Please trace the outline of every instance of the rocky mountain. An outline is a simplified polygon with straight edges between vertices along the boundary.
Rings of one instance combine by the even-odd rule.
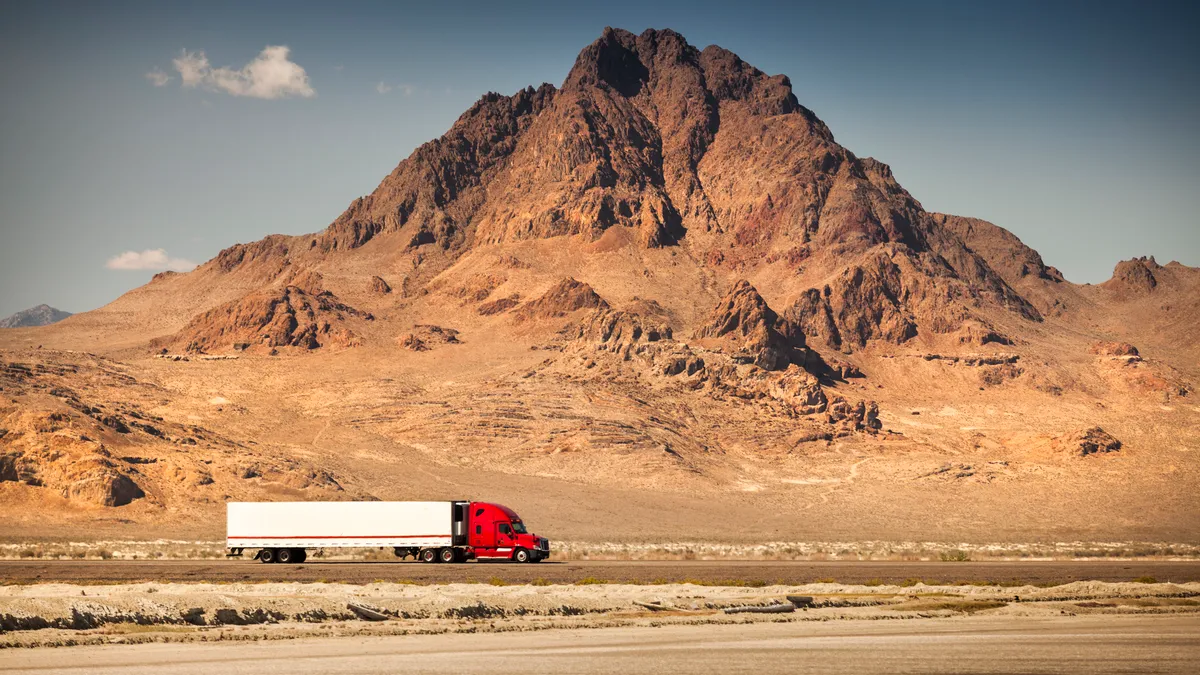
[[[721,47],[694,48],[675,32],[607,30],[579,55],[564,83],[481,97],[443,136],[424,144],[321,232],[233,245],[189,274],[165,273],[109,305],[38,333],[43,351],[4,341],[0,419],[0,502],[52,501],[48,516],[24,524],[95,522],[83,504],[125,509],[136,522],[175,533],[234,494],[265,498],[454,498],[476,493],[527,505],[556,534],[585,537],[723,537],[708,524],[741,517],[746,537],[950,538],[1194,538],[1200,524],[1190,501],[1200,484],[1198,411],[1200,270],[1147,259],[1124,261],[1105,285],[1074,285],[1010,232],[983,220],[927,212],[880,161],[855,155],[798,99],[787,76],[765,74]],[[51,436],[70,450],[47,456]]]
[[[0,328],[12,328],[44,326],[59,322],[73,314],[56,309],[45,304],[42,304],[13,314],[0,320]]]

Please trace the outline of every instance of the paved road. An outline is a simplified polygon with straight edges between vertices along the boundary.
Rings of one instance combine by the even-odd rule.
[[[811,672],[832,673],[886,672],[891,673],[1193,673],[1200,672],[1200,616],[1163,616],[1066,617],[1047,619],[996,617],[886,621],[649,627],[484,634],[287,640],[281,642],[118,645],[91,647],[12,649],[0,654],[0,672],[177,675],[196,673],[451,673],[552,673],[556,675],[591,673],[671,673],[768,675]]]
[[[1149,577],[1161,582],[1200,581],[1200,561],[888,562],[592,561],[557,563],[552,561],[522,565],[507,563],[424,564],[413,562],[310,562],[300,565],[269,565],[245,560],[193,561],[22,561],[0,561],[0,583],[62,582],[97,583],[152,581],[200,582],[317,581],[368,583],[378,580],[409,581],[421,583],[503,580],[512,583],[525,583],[539,579],[555,583],[570,583],[589,578],[615,582],[693,581],[712,582],[730,581],[799,584],[828,579],[843,583],[897,583],[916,578],[928,583],[983,582],[1054,584],[1079,580],[1130,581]]]

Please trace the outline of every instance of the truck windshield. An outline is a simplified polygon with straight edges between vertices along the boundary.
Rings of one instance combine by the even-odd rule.
[[[528,533],[523,523],[518,521],[512,523],[512,527],[515,532],[519,534],[523,534]]]

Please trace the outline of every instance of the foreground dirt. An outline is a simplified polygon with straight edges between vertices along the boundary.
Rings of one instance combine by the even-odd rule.
[[[507,563],[427,564],[412,562],[307,562],[302,565],[266,565],[257,562],[207,561],[30,561],[0,561],[0,584],[172,582],[252,583],[267,582],[330,582],[364,584],[380,581],[433,584],[484,582],[518,584],[534,583],[573,584],[594,582],[655,584],[689,582],[734,585],[799,584],[828,580],[843,583],[966,583],[1049,586],[1086,579],[1109,582],[1148,580],[1168,582],[1200,582],[1200,560],[1178,561],[872,562],[729,561],[585,561],[523,565]]]
[[[155,583],[98,585],[54,584],[17,585],[0,587],[0,647],[68,646],[141,642],[260,641],[322,636],[360,637],[419,634],[513,632],[674,625],[709,626],[746,623],[753,624],[832,622],[863,620],[893,621],[978,615],[1033,625],[1064,616],[1172,615],[1200,619],[1200,583],[1154,584],[1087,581],[1046,587],[916,584],[888,585],[821,583],[744,587],[679,584],[633,584],[515,585],[463,584],[421,585],[381,582],[360,585],[336,583]],[[779,606],[782,602],[788,613],[757,613],[737,610]],[[810,598],[799,608],[784,599],[790,595]]]
[[[356,673],[470,673],[525,672],[532,660],[541,672],[564,673],[753,673],[757,674],[899,672],[946,673],[1138,672],[1191,673],[1200,669],[1200,623],[1195,615],[1159,616],[1061,616],[1031,620],[1009,617],[930,618],[888,622],[870,621],[767,623],[613,628],[605,631],[571,630],[523,634],[465,635],[459,634],[347,639],[306,638],[284,643],[150,644],[23,650],[6,653],[5,672],[19,673],[86,668],[89,673],[155,674],[271,672],[285,662],[293,672]]]

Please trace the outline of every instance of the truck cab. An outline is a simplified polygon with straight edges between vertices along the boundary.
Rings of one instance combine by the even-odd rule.
[[[519,562],[538,562],[549,557],[549,540],[528,532],[521,518],[512,510],[502,505],[482,502],[470,502],[466,519],[468,530],[467,539],[468,545],[477,559],[509,559]]]

